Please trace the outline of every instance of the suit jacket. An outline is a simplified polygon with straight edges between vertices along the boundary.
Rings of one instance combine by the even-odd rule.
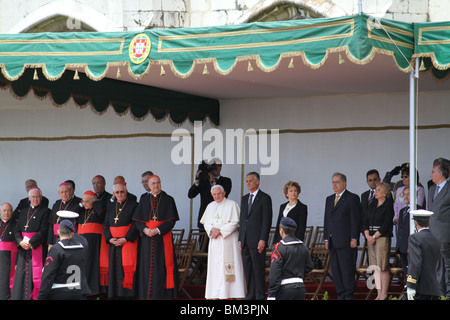
[[[436,188],[436,184],[430,187],[428,195],[428,210],[434,213],[430,218],[430,230],[432,233],[440,243],[450,243],[450,181],[447,182],[437,195],[435,199],[433,199]]]
[[[359,242],[361,224],[361,206],[359,196],[346,190],[345,190],[335,206],[334,207],[335,194],[330,195],[326,199],[324,219],[324,239],[328,241],[332,238],[334,248],[343,248],[350,247],[350,243],[352,239],[356,239]]]
[[[257,248],[258,243],[261,239],[267,243],[272,222],[272,204],[271,197],[267,194],[260,190],[259,191],[253,201],[250,212],[248,214],[248,206],[249,194],[244,195],[241,200],[240,226],[239,231],[239,240],[241,243],[241,247],[247,246],[251,248]]]
[[[307,206],[298,199],[297,205],[288,212],[287,217],[291,218],[296,222],[297,226],[294,236],[304,242],[307,219]],[[283,216],[283,212],[289,202],[286,202],[280,206],[278,217],[276,225],[276,230],[273,242],[274,244],[278,243],[281,239],[279,232],[280,222]]]
[[[409,237],[408,269],[407,286],[416,290],[417,294],[440,296],[440,292],[436,274],[436,268],[440,254],[440,244],[428,229],[422,229],[418,232],[413,234]]]
[[[371,190],[370,189],[361,194],[361,222],[363,222],[363,220],[368,210],[369,206],[369,200],[368,200],[370,193]],[[364,230],[364,226],[362,224],[361,229],[362,232]],[[376,200],[373,195],[372,201],[375,200]]]
[[[404,219],[404,213],[410,209],[409,205],[407,206],[402,208],[399,213],[399,219],[397,229],[397,250],[401,253],[407,253],[408,245],[408,241],[410,234],[410,216],[409,211]],[[417,209],[422,209],[423,207],[417,205]]]

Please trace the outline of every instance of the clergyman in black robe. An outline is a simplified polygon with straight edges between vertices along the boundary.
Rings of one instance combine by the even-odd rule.
[[[100,259],[104,260],[106,265],[108,264],[109,247],[105,240],[103,229],[103,225],[106,211],[102,204],[98,201],[95,193],[89,190],[83,194],[82,199],[83,208],[78,218],[78,225],[77,232],[85,238],[89,244],[88,246],[86,272],[86,276],[89,288],[91,292],[90,298],[96,298],[101,293],[106,292],[106,282],[103,290],[101,290],[100,283]]]
[[[14,232],[16,241],[19,245],[18,247],[16,271],[11,299],[14,300],[37,300],[40,287],[42,273],[43,263],[45,259],[47,250],[43,249],[46,244],[46,240],[49,226],[49,215],[51,210],[48,207],[41,205],[42,194],[39,188],[34,188],[29,191],[29,196],[31,204],[20,213]]]
[[[142,237],[141,242],[139,274],[139,291],[138,298],[143,300],[156,299],[172,299],[177,297],[178,291],[178,273],[176,260],[172,237],[172,230],[179,217],[174,199],[165,192],[161,190],[161,182],[158,176],[154,175],[149,178],[149,186],[152,194],[142,197],[133,218],[136,227]]]
[[[65,182],[58,185],[58,194],[61,198],[56,201],[53,205],[51,211],[49,219],[50,224],[48,233],[47,244],[51,246],[57,243],[59,239],[58,233],[59,225],[61,218],[57,214],[58,211],[69,211],[74,212],[79,214],[81,211],[80,203],[81,199],[72,195],[72,187],[69,183]]]
[[[12,217],[13,213],[12,204],[4,202],[0,207],[1,218],[0,225],[0,300],[8,300],[11,296],[11,292],[15,274],[15,265],[17,253],[17,244],[14,237],[14,230],[16,222]]]
[[[104,223],[104,229],[105,239],[109,246],[108,283],[108,298],[131,298],[135,297],[136,285],[137,254],[138,240],[138,233],[132,222],[132,218],[137,205],[135,198],[128,196],[126,187],[124,183],[113,184],[115,199],[108,205]]]

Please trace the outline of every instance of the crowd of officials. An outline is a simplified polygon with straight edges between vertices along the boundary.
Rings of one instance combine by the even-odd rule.
[[[179,218],[174,198],[162,191],[160,178],[148,170],[142,174],[142,184],[147,191],[138,198],[127,191],[125,179],[119,175],[114,181],[112,195],[105,190],[106,182],[103,176],[95,176],[92,180],[93,190],[86,191],[81,198],[74,195],[75,183],[69,179],[58,186],[59,198],[51,207],[34,180],[26,180],[27,197],[21,200],[16,208],[6,202],[1,205],[0,248],[0,299],[154,299],[174,299],[178,293],[178,278],[175,253],[171,231]],[[357,252],[361,236],[367,244],[369,264],[377,267],[374,272],[378,294],[376,300],[386,300],[390,278],[389,263],[392,237],[396,237],[396,253],[400,258],[407,279],[408,299],[437,299],[441,296],[449,297],[450,247],[450,187],[448,183],[450,163],[447,159],[439,158],[434,161],[427,189],[418,181],[417,188],[417,210],[410,209],[409,163],[394,168],[381,179],[378,170],[368,170],[366,179],[369,189],[360,196],[347,190],[347,177],[341,173],[334,173],[331,180],[333,193],[325,199],[324,226],[325,246],[330,255],[330,266],[338,300],[353,299]],[[226,198],[232,187],[231,179],[221,176],[222,163],[218,159],[210,165],[203,163],[196,174],[196,180],[187,193],[190,199],[200,195],[198,227],[206,231],[209,237],[209,249],[207,287],[207,299],[304,299],[305,293],[303,278],[312,268],[311,258],[303,243],[307,222],[307,206],[298,199],[301,189],[300,184],[291,180],[283,187],[287,202],[281,204],[277,218],[267,297],[265,275],[266,249],[273,217],[271,196],[260,189],[260,175],[255,172],[248,173],[245,182],[249,192],[243,196],[240,204]],[[415,229],[420,236],[410,236],[410,214],[414,215]],[[395,182],[391,180],[400,173],[402,180]]]

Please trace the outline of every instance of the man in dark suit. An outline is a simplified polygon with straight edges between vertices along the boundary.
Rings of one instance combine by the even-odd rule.
[[[450,296],[450,211],[450,184],[448,180],[450,168],[446,162],[441,162],[438,164],[434,165],[430,176],[434,184],[429,188],[428,199],[428,210],[433,212],[433,214],[430,218],[430,231],[439,242],[441,255],[438,264],[437,276],[442,296],[449,298]]]
[[[440,292],[436,274],[436,268],[440,255],[440,244],[428,229],[430,217],[434,212],[423,210],[411,210],[413,216],[416,233],[410,235],[408,249],[408,261],[407,292],[408,300],[440,300]]]
[[[341,173],[335,173],[332,178],[332,185],[335,193],[326,198],[324,220],[324,231],[325,247],[329,250],[330,256],[330,264],[338,300],[349,300],[353,299],[356,264],[357,250],[360,234],[361,208],[359,196],[346,190],[346,176]]]
[[[397,228],[397,239],[396,252],[399,254],[404,274],[407,274],[407,270],[408,262],[407,258],[408,256],[408,243],[409,237],[411,233],[410,228],[410,187],[405,187],[402,192],[402,195],[406,206],[400,210]],[[423,209],[421,206],[417,205],[417,209]]]
[[[191,187],[188,192],[188,197],[191,199],[195,198],[200,193],[200,205],[197,224],[198,228],[202,229],[204,228],[200,221],[207,206],[210,203],[214,200],[211,194],[211,187],[217,184],[222,186],[225,191],[225,197],[228,197],[231,191],[232,183],[230,178],[221,176],[222,162],[218,159],[212,159],[211,171],[206,174],[200,169],[196,172],[196,179],[194,183]]]
[[[247,294],[246,298],[249,300],[261,300],[265,299],[265,269],[266,247],[272,222],[272,201],[270,196],[259,189],[260,179],[259,174],[255,172],[247,173],[246,180],[247,187],[250,192],[242,197],[241,204],[240,224],[239,235],[239,244],[241,249],[243,264],[247,287]]]
[[[374,197],[376,186],[377,184],[381,182],[380,176],[378,171],[374,169],[370,170],[366,173],[366,181],[370,189],[361,194],[361,203],[363,214],[367,209],[369,204],[373,199],[374,201]]]

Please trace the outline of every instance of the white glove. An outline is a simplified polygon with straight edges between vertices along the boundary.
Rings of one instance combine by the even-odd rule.
[[[416,290],[411,288],[407,288],[407,294],[408,300],[414,300],[414,296],[416,295]]]

